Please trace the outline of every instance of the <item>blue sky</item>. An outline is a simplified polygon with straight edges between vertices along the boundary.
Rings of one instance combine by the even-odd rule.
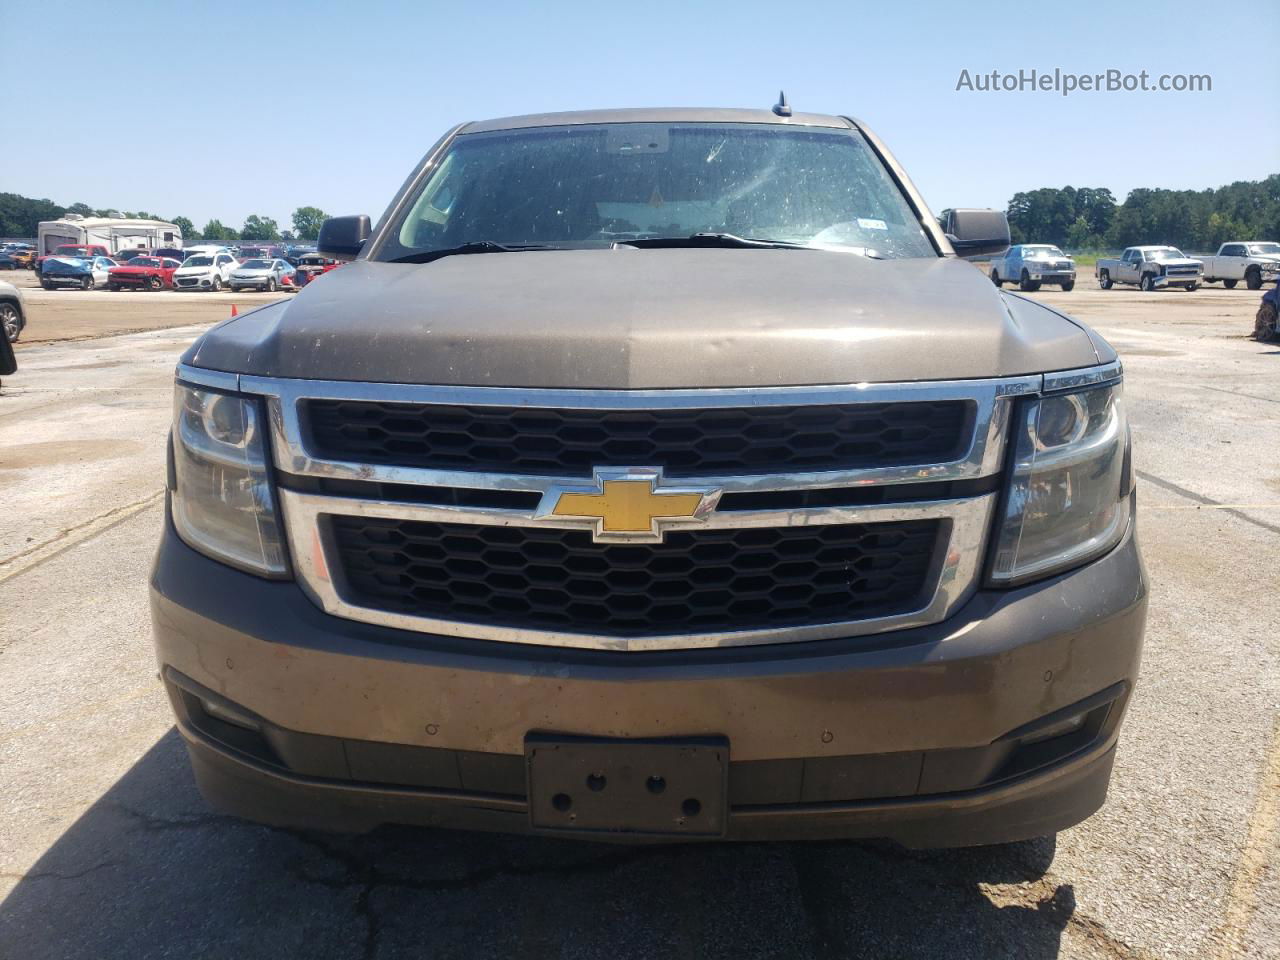
[[[1280,61],[1275,32],[1280,0],[1254,0],[1240,9],[1261,32],[1223,25],[1234,13],[1203,2],[1139,5],[1132,16],[1115,3],[937,4],[830,2],[637,3],[392,3],[388,2],[164,4],[140,1],[100,5],[0,4],[0,45],[11,93],[0,151],[0,192],[191,217],[199,227],[212,216],[238,227],[251,212],[272,216],[285,226],[294,207],[312,203],[331,213],[379,213],[415,162],[443,130],[457,121],[540,111],[615,106],[769,106],[783,86],[796,109],[849,114],[866,122],[895,152],[932,206],[1003,206],[1015,191],[1049,185],[1106,186],[1121,198],[1135,185],[1200,189],[1280,171]],[[1212,93],[957,93],[961,69],[974,73],[1042,71],[1210,74]]]

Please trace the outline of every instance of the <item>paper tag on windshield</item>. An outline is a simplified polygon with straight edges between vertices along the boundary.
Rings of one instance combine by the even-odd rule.
[[[863,229],[887,230],[887,225],[884,220],[876,219],[858,218],[857,221],[858,226]]]

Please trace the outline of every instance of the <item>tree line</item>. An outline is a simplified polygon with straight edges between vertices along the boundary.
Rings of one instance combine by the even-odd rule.
[[[1007,209],[1013,243],[1050,243],[1072,250],[1114,250],[1134,245],[1159,244],[1174,245],[1188,252],[1214,252],[1223,242],[1263,240],[1280,241],[1280,174],[1274,174],[1260,181],[1239,181],[1223,187],[1199,191],[1138,188],[1131,191],[1119,205],[1110,191],[1104,188],[1049,187],[1014,194]]]
[[[76,214],[86,217],[104,217],[154,219],[172,223],[179,227],[185,244],[206,243],[233,244],[314,241],[327,214],[315,206],[298,207],[291,216],[292,228],[282,230],[275,219],[255,214],[248,216],[240,229],[225,225],[219,219],[211,219],[199,230],[189,218],[182,216],[165,217],[146,211],[123,211],[112,208],[98,209],[82,203],[64,206],[47,199],[34,199],[11,193],[0,193],[0,237],[35,238],[39,222],[60,219],[67,214]]]

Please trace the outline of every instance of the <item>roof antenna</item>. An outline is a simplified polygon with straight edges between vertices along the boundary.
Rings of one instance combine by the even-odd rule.
[[[785,92],[780,90],[778,102],[773,106],[772,111],[775,115],[782,117],[788,117],[792,116],[792,110],[785,96]]]

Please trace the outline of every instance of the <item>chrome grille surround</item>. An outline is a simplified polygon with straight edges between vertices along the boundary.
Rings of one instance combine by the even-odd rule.
[[[177,376],[184,382],[261,396],[267,403],[275,467],[290,476],[442,488],[545,493],[566,478],[339,462],[317,458],[308,450],[299,408],[305,399],[371,399],[389,402],[608,409],[686,407],[737,407],[956,399],[976,403],[973,434],[964,455],[945,463],[740,476],[698,477],[699,483],[730,493],[895,485],[981,479],[1001,473],[1013,401],[1019,397],[1120,379],[1120,364],[1115,363],[1048,374],[981,380],[724,389],[582,390],[431,386],[264,378],[179,366]],[[450,621],[363,606],[352,602],[334,555],[325,517],[333,515],[485,525],[573,528],[581,523],[530,509],[456,506],[302,492],[281,487],[278,492],[298,584],[319,607],[331,615],[412,631],[501,642],[632,652],[780,643],[867,635],[937,623],[952,614],[978,587],[999,492],[961,498],[855,506],[710,512],[699,523],[708,529],[941,520],[946,531],[935,557],[932,596],[919,609],[877,618],[774,628],[624,637]]]

